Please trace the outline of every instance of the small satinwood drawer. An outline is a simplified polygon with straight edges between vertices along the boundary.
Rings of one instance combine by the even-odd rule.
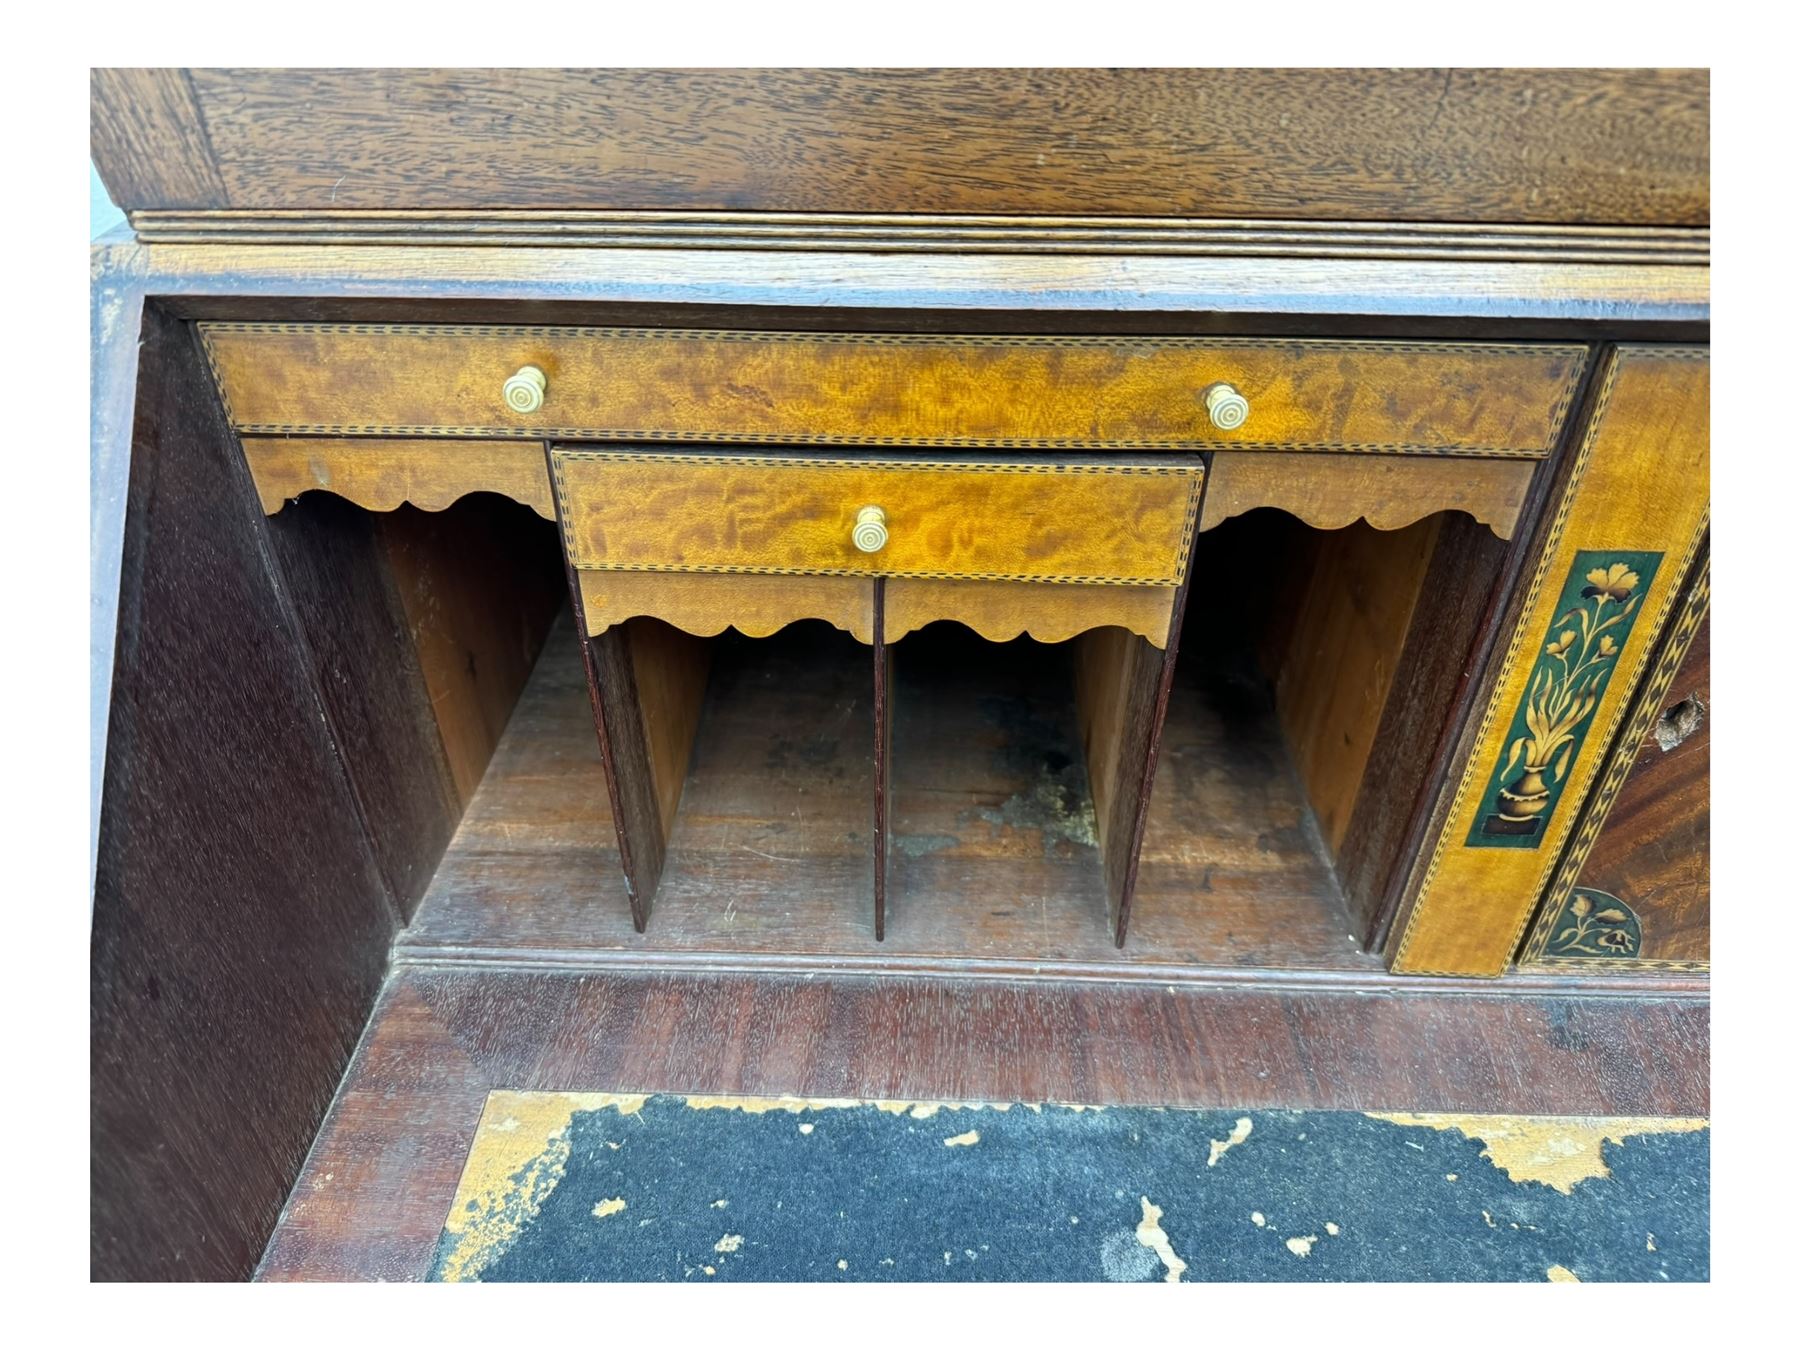
[[[204,323],[202,336],[234,425],[243,436],[418,436],[912,448],[1113,450],[1256,449],[1542,458],[1557,441],[1587,357],[1584,346],[1238,338],[834,334],[546,327]]]
[[[1174,587],[1183,579],[1205,471],[1198,455],[995,457],[952,462],[926,456],[775,454],[722,450],[585,449],[556,447],[551,456],[567,554],[576,569],[677,572],[848,575]]]

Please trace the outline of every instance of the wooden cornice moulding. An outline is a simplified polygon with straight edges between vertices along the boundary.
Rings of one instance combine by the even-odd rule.
[[[725,69],[721,70],[391,69],[196,69],[101,69],[91,72],[91,154],[114,199],[124,210],[588,210],[1150,216],[1700,226],[1709,223],[1709,72],[1703,69]]]
[[[1532,225],[1084,216],[1076,217],[603,211],[141,211],[130,213],[132,228],[147,243],[267,245],[298,244],[714,249],[789,251],[1136,255],[1629,263],[1705,267],[1711,261],[1709,228]]]
[[[181,318],[318,318],[320,300],[392,317],[391,302],[430,303],[463,319],[485,308],[498,319],[501,305],[673,305],[966,312],[975,324],[983,311],[1061,312],[1073,315],[1340,316],[1471,321],[1546,320],[1635,324],[1704,323],[1710,316],[1710,267],[1655,263],[1233,256],[932,253],[896,254],[716,248],[422,245],[406,248],[364,243],[198,244],[110,241],[94,244],[90,266],[96,284],[157,297]]]
[[[1205,532],[1228,519],[1259,508],[1279,509],[1318,529],[1335,530],[1361,520],[1380,530],[1395,530],[1442,511],[1464,511],[1504,540],[1513,536],[1535,468],[1529,461],[1464,458],[1401,458],[1280,452],[1238,453],[1215,453],[1199,529]]]

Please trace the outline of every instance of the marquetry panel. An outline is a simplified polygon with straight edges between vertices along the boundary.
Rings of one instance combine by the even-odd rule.
[[[1394,958],[1395,969],[1421,973],[1498,975],[1514,953],[1653,653],[1707,528],[1709,471],[1708,368],[1706,348],[1621,347],[1611,358],[1591,422],[1554,512],[1492,680],[1467,757],[1452,777],[1452,797],[1429,854]]]
[[[1337,530],[1362,519],[1379,530],[1396,530],[1440,511],[1464,511],[1502,538],[1511,538],[1535,468],[1529,461],[1456,458],[1388,457],[1271,453],[1247,454],[1221,452],[1214,455],[1200,529],[1210,529],[1227,519],[1264,506],[1280,509],[1321,530]]]
[[[1621,973],[1647,969],[1706,970],[1710,962],[1710,566],[1703,557],[1697,581],[1671,624],[1662,654],[1647,678],[1559,867],[1519,959],[1522,965]]]
[[[837,458],[721,452],[583,451],[557,448],[551,455],[569,560],[577,569],[921,577],[1173,587],[1182,579],[1205,471],[1197,456],[1070,458],[952,462],[917,458]],[[866,553],[852,541],[860,512],[873,505],[885,512],[887,543]]]
[[[1544,457],[1556,440],[1586,359],[1582,346],[1187,338],[824,334],[599,328],[203,323],[200,328],[235,427],[244,435],[395,436],[707,442],[912,447],[1119,449],[1219,448]],[[505,380],[526,364],[542,369],[548,381],[541,408],[515,413],[501,397]],[[1218,383],[1230,383],[1250,401],[1250,413],[1239,428],[1213,426],[1202,395]]]
[[[490,440],[245,436],[241,441],[264,511],[273,514],[306,491],[329,491],[373,511],[390,511],[405,503],[430,511],[442,510],[472,492],[491,492],[522,502],[547,519],[554,519],[554,507],[542,445],[531,441]]]

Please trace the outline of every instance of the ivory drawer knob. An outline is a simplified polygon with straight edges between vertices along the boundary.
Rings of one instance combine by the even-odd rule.
[[[526,414],[538,411],[542,405],[547,385],[546,375],[539,367],[527,365],[522,367],[506,381],[503,387],[503,396],[508,409],[516,413]]]
[[[1204,400],[1210,419],[1215,427],[1222,430],[1230,430],[1240,427],[1246,420],[1250,409],[1248,400],[1230,384],[1220,383],[1211,386],[1205,391]]]
[[[857,549],[866,553],[876,553],[884,547],[888,540],[885,511],[879,506],[870,505],[862,508],[858,511],[853,532],[853,541]]]

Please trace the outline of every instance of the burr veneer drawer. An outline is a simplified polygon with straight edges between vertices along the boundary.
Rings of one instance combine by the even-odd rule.
[[[576,569],[639,571],[853,575],[1174,587],[1181,581],[1196,524],[1204,470],[1199,455],[987,458],[951,462],[924,456],[839,456],[722,451],[586,450],[557,447],[551,452],[567,557]]]
[[[432,436],[606,441],[1096,450],[1265,449],[1543,458],[1556,442],[1587,356],[1582,345],[1159,337],[899,335],[548,327],[202,323],[203,340],[235,426],[249,436]]]

